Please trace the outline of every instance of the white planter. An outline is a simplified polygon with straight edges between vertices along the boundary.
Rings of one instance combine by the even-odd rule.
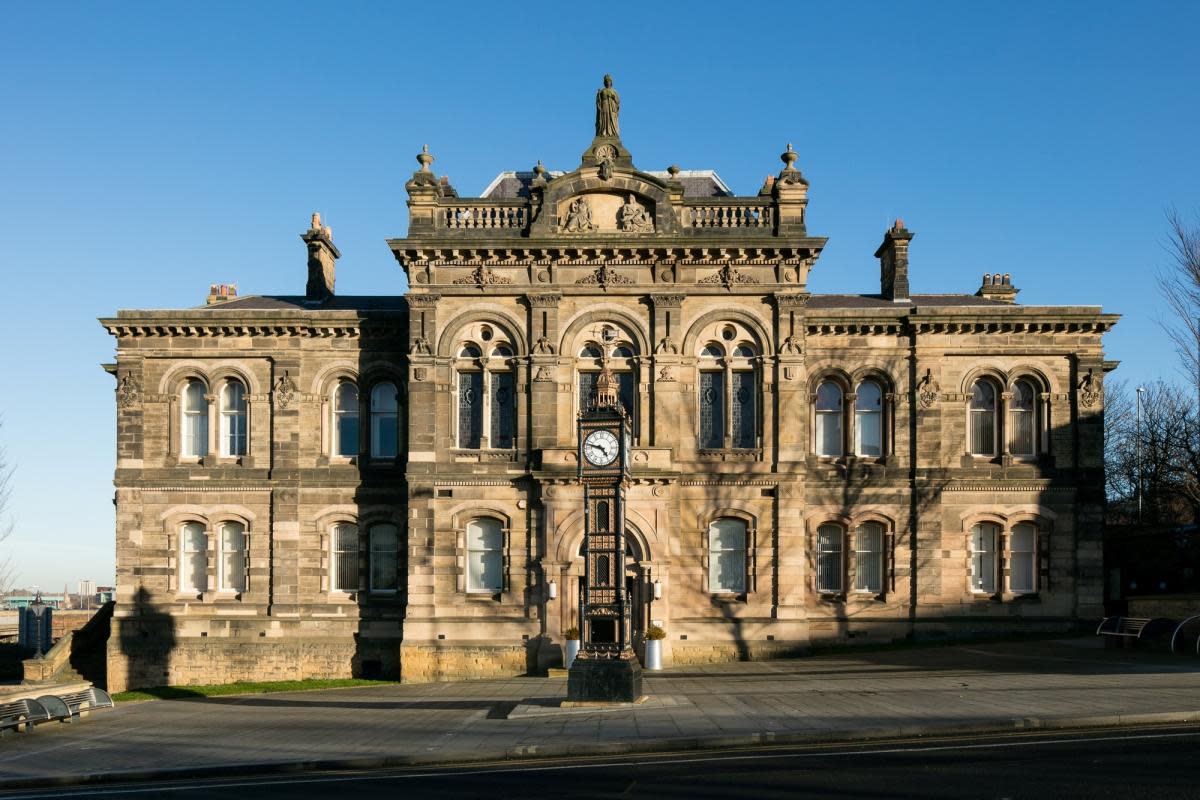
[[[662,670],[662,640],[645,640],[645,668],[648,670]]]
[[[573,639],[566,640],[564,664],[564,668],[569,669],[571,666],[580,649],[580,640]]]

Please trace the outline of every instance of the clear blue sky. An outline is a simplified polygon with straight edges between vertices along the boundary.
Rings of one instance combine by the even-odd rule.
[[[404,182],[424,142],[461,193],[477,194],[499,170],[530,168],[539,157],[551,169],[573,169],[591,137],[593,93],[607,71],[621,94],[623,139],[642,169],[714,168],[737,193],[753,193],[790,140],[811,183],[809,231],[831,239],[809,282],[812,292],[878,291],[875,249],[888,222],[899,215],[915,233],[911,269],[914,292],[975,291],[982,271],[1011,272],[1025,304],[1097,304],[1126,316],[1106,342],[1123,378],[1136,382],[1179,371],[1170,345],[1154,324],[1161,307],[1152,276],[1166,264],[1164,210],[1200,211],[1199,3],[687,3],[553,3],[302,4],[234,3],[7,4],[0,60],[0,220],[3,224],[3,442],[17,467],[12,505],[18,528],[9,544],[22,583],[54,590],[85,577],[105,583],[113,576],[114,386],[98,365],[113,358],[113,342],[94,320],[122,308],[184,307],[202,303],[211,281],[237,282],[242,294],[303,292],[306,254],[298,237],[313,210],[321,211],[344,255],[337,268],[340,293],[401,293],[405,283],[383,240],[406,232]]]

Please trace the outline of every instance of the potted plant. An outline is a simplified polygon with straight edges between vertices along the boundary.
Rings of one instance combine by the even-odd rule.
[[[566,644],[564,662],[564,668],[569,669],[578,653],[580,649],[580,633],[577,627],[572,626],[563,633],[566,640]]]
[[[657,625],[651,625],[645,633],[645,667],[649,670],[662,670],[662,641],[666,636],[665,630]]]

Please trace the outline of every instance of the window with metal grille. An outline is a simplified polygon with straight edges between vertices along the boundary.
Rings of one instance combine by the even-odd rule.
[[[842,433],[843,396],[841,388],[835,383],[827,380],[818,386],[815,406],[816,416],[816,451],[819,456],[841,456],[843,452]]]
[[[1009,403],[1009,445],[1011,454],[1021,456],[1031,456],[1035,454],[1036,407],[1035,402],[1036,395],[1032,384],[1026,380],[1019,380],[1013,386],[1011,399]]]
[[[194,592],[198,593],[207,590],[207,565],[208,561],[207,550],[208,538],[204,524],[197,522],[188,522],[181,528],[181,568],[179,574],[179,587],[181,591]]]
[[[972,591],[992,594],[996,592],[997,574],[997,549],[1000,531],[999,526],[993,523],[979,523],[972,528],[971,541],[972,575]]]
[[[370,590],[374,592],[395,592],[398,586],[398,531],[395,525],[388,524],[379,524],[371,527],[369,534],[370,560]]]
[[[883,591],[884,555],[884,531],[882,525],[875,523],[866,523],[859,527],[855,536],[855,591],[866,592],[878,595]]]
[[[843,549],[844,530],[837,525],[827,524],[819,527],[817,535],[817,591],[826,594],[840,594],[843,590],[843,578],[844,572]]]
[[[246,539],[244,527],[240,522],[226,522],[221,527],[219,540],[220,548],[220,560],[219,588],[224,591],[243,592],[246,587]]]
[[[747,574],[746,562],[747,544],[747,527],[744,521],[731,518],[724,518],[713,521],[710,525],[708,534],[709,564],[709,591],[715,593],[742,593],[746,592]]]
[[[724,446],[724,373],[716,371],[701,371],[699,380],[700,418],[700,448],[720,448]]]
[[[221,455],[229,457],[244,456],[247,451],[247,405],[245,397],[245,388],[241,381],[231,378],[222,386],[220,411],[221,433]]]
[[[1013,527],[1010,544],[1010,590],[1014,593],[1031,593],[1037,590],[1036,573],[1036,550],[1037,532],[1035,527],[1028,523],[1020,523]]]
[[[970,452],[975,455],[996,456],[996,411],[997,391],[994,384],[988,380],[978,380],[973,386],[969,409],[970,423]]]
[[[468,522],[466,532],[467,558],[467,591],[471,593],[495,594],[503,589],[503,528],[498,520],[487,518],[480,518]]]
[[[334,526],[332,533],[332,553],[331,590],[350,592],[357,591],[359,587],[359,535],[358,526],[352,523],[340,523]]]
[[[182,412],[181,416],[182,430],[182,456],[199,458],[206,455],[208,450],[208,408],[205,385],[200,380],[192,379],[186,382],[182,394]]]

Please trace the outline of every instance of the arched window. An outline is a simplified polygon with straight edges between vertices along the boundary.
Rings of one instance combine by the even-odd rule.
[[[1036,407],[1035,402],[1036,394],[1032,383],[1027,380],[1018,380],[1013,384],[1011,400],[1009,402],[1009,423],[1008,428],[1009,451],[1012,455],[1030,457],[1036,455]]]
[[[1010,572],[1010,591],[1014,593],[1031,593],[1037,591],[1036,553],[1037,549],[1037,531],[1033,524],[1021,523],[1014,526],[1012,530],[1009,556]]]
[[[734,349],[733,358],[752,358],[758,354],[753,346],[747,343],[741,343]]]
[[[481,364],[479,358],[480,348],[468,342],[460,352],[460,360],[456,368],[457,388],[457,447],[464,449],[494,448],[509,449],[515,445],[515,389],[514,376],[508,361],[513,355],[513,349],[507,343],[497,343],[491,350],[491,355],[486,364]]]
[[[840,594],[844,591],[843,578],[845,574],[843,544],[844,530],[836,524],[825,524],[818,527],[817,538],[816,590],[820,594]]]
[[[609,555],[601,554],[596,557],[595,567],[596,573],[595,580],[595,584],[599,586],[607,586],[611,585],[612,578],[611,569],[611,560]]]
[[[610,355],[609,368],[618,385],[618,399],[628,415],[634,437],[638,435],[638,421],[636,411],[637,395],[635,365],[632,360],[636,357],[636,352],[629,343],[624,342],[608,347]],[[582,347],[579,357],[578,370],[579,410],[585,410],[590,399],[600,373],[600,363],[604,356],[605,349],[592,341]],[[615,339],[617,332],[611,328],[605,328],[604,335]]]
[[[755,356],[756,352],[752,345],[741,343],[734,350],[731,371],[731,411],[730,426],[733,448],[753,449],[757,443],[757,383],[754,365],[747,360]]]
[[[971,585],[974,592],[993,594],[997,591],[997,571],[998,565],[997,552],[1000,530],[996,523],[982,522],[973,526],[971,534]]]
[[[855,591],[877,595],[882,594],[884,583],[884,533],[883,526],[873,521],[860,526],[856,532],[855,539]]]
[[[606,531],[610,530],[610,504],[606,501],[598,501],[596,505],[596,510],[595,531]]]
[[[579,354],[579,357],[583,359],[593,359],[600,360],[603,356],[603,351],[599,346],[593,343],[589,343],[584,345]]]
[[[188,522],[181,527],[180,548],[181,552],[179,576],[179,588],[181,592],[200,593],[207,590],[207,567],[208,559],[207,552],[208,538],[204,524],[197,522]]]
[[[395,385],[389,382],[385,382],[376,385],[372,390],[370,398],[371,454],[372,458],[396,458],[398,451],[398,397]]]
[[[370,582],[369,586],[371,591],[384,593],[397,591],[398,585],[398,531],[395,525],[388,524],[376,524],[369,529],[369,547],[370,561],[369,568]]]
[[[713,593],[745,593],[747,582],[747,526],[743,520],[732,518],[722,518],[713,521],[710,525],[708,535],[709,563],[709,591]]]
[[[719,359],[724,356],[724,352],[721,346],[715,343],[710,343],[705,346],[701,352],[700,357],[704,359]]]
[[[246,538],[244,526],[237,522],[227,522],[221,525],[219,541],[220,548],[219,567],[219,590],[243,593],[246,588],[246,570],[247,566],[246,551]]]
[[[822,456],[841,456],[843,452],[842,419],[843,415],[843,394],[841,388],[833,381],[824,381],[818,386],[815,406],[816,426],[816,453]]]
[[[359,398],[357,385],[350,381],[342,381],[337,384],[334,394],[332,406],[333,412],[333,454],[343,457],[353,457],[359,454]]]
[[[491,518],[478,518],[468,522],[466,530],[467,562],[467,577],[466,584],[468,593],[498,594],[503,589],[503,530],[499,521]]]
[[[617,359],[628,359],[634,357],[634,353],[631,347],[627,345],[616,345],[612,351],[612,358]]]
[[[883,456],[883,428],[882,424],[883,410],[883,391],[877,382],[868,380],[861,383],[857,388],[855,400],[855,451],[858,456],[879,457]]]
[[[208,409],[205,384],[197,379],[189,379],[183,387],[181,408],[182,434],[182,456],[200,458],[208,453]]]
[[[997,430],[996,417],[998,392],[994,383],[986,378],[974,382],[969,408],[970,424],[970,452],[975,455],[995,457],[996,453]]]
[[[351,523],[344,522],[334,525],[331,533],[332,555],[330,588],[335,591],[352,592],[359,590],[359,534],[358,525]]]
[[[221,392],[220,421],[221,456],[229,457],[244,456],[247,451],[247,408],[244,385],[238,379],[230,379],[225,382]]]
[[[699,375],[699,409],[700,413],[699,428],[699,447],[707,449],[715,449],[724,447],[725,424],[725,374],[722,368],[711,368],[703,363]]]

